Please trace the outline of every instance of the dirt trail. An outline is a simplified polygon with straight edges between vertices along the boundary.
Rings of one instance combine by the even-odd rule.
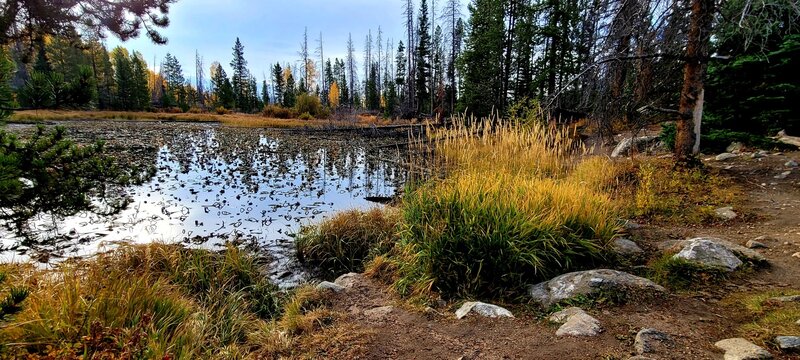
[[[636,354],[633,346],[635,334],[642,328],[655,328],[671,335],[675,343],[667,352],[650,357],[654,359],[723,359],[723,354],[712,346],[715,341],[742,335],[737,330],[743,322],[749,321],[738,308],[720,300],[732,294],[771,290],[800,290],[800,259],[790,256],[800,250],[800,172],[797,168],[786,179],[773,178],[785,170],[783,164],[790,159],[800,160],[800,152],[760,159],[741,158],[727,163],[709,162],[710,166],[719,167],[737,180],[746,191],[747,202],[737,211],[748,215],[732,223],[703,227],[643,227],[635,237],[643,239],[643,247],[652,248],[661,241],[706,235],[721,237],[742,245],[763,234],[772,238],[764,241],[770,247],[759,251],[768,258],[771,266],[714,288],[671,294],[667,298],[587,310],[600,321],[604,329],[600,336],[592,338],[560,338],[555,336],[557,326],[529,315],[499,320],[469,317],[464,320],[456,320],[453,314],[455,304],[424,312],[406,307],[380,283],[366,278],[351,288],[332,296],[334,310],[344,314],[339,323],[369,334],[360,358],[373,359],[626,359]],[[800,359],[800,355],[782,355],[770,348],[777,359]],[[384,306],[393,306],[387,313],[372,309]],[[521,309],[509,308],[516,314],[531,314]],[[795,335],[800,335],[800,325]]]

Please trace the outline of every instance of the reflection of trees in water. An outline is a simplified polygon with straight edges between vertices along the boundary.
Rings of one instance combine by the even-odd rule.
[[[404,155],[396,150],[381,149],[377,146],[393,141],[389,138],[366,138],[349,134],[321,137],[290,133],[271,134],[259,129],[219,128],[211,130],[174,132],[166,141],[182,172],[187,173],[191,167],[196,167],[222,179],[240,178],[250,192],[257,192],[264,181],[272,182],[300,175],[302,182],[283,185],[296,187],[297,192],[312,191],[320,187],[324,192],[327,179],[343,180],[345,184],[338,184],[346,189],[363,188],[368,192],[377,187],[395,188],[405,182],[404,169],[397,169]]]

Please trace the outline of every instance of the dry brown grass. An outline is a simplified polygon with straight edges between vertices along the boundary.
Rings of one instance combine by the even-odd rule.
[[[357,116],[357,122],[336,120],[309,120],[269,118],[256,114],[231,113],[227,114],[205,113],[177,113],[153,112],[95,111],[59,110],[27,110],[15,112],[8,121],[14,123],[53,121],[109,120],[134,121],[160,121],[183,122],[219,123],[235,127],[290,128],[300,128],[351,127],[356,126],[360,127],[377,126],[396,124],[390,120],[379,119],[375,117],[368,117]]]

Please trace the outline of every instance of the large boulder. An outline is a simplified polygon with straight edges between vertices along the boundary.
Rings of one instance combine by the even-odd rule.
[[[800,352],[800,336],[778,336],[775,338],[775,342],[782,351],[789,352]]]
[[[694,239],[669,241],[664,242],[661,246],[664,249],[669,252],[677,253],[689,246],[695,243],[703,241],[710,241],[727,249],[735,255],[739,260],[746,261],[759,265],[763,265],[767,263],[767,259],[757,251],[738,245],[726,240],[710,237],[699,237]]]
[[[334,284],[346,289],[351,288],[364,281],[364,277],[362,274],[354,273],[349,273],[342,275],[335,280]]]
[[[685,260],[691,263],[699,265],[705,268],[710,268],[723,270],[731,272],[736,270],[744,264],[736,255],[725,247],[712,241],[706,240],[697,240],[689,243],[681,249],[681,251],[674,255],[673,258]]]
[[[514,317],[512,313],[506,309],[495,305],[479,302],[465,302],[456,312],[456,318],[461,319],[470,314],[473,314],[485,317],[496,318],[503,317],[512,318]]]
[[[629,294],[652,295],[666,292],[666,289],[649,280],[620,271],[604,269],[568,273],[529,287],[528,292],[533,300],[546,307],[579,296],[589,296],[604,292],[609,292]]]
[[[716,342],[715,346],[725,352],[724,356],[724,360],[749,360],[772,359],[773,357],[768,351],[742,338],[733,338]]]
[[[659,138],[656,136],[642,136],[644,137],[628,138],[624,139],[616,146],[612,152],[611,157],[616,158],[629,155],[633,148],[640,150],[658,141]]]
[[[549,318],[550,321],[562,324],[556,332],[556,336],[562,337],[565,336],[590,337],[599,335],[603,330],[598,320],[591,316],[581,309],[576,307],[571,307],[553,314]]]

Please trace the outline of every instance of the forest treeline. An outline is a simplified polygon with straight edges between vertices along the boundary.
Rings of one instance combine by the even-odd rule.
[[[270,64],[270,74],[259,80],[249,71],[243,44],[236,38],[230,60],[219,58],[207,65],[198,52],[193,64],[182,64],[169,53],[155,66],[137,52],[123,48],[107,49],[101,40],[68,32],[17,37],[6,47],[16,65],[12,85],[19,106],[27,108],[90,108],[124,110],[169,109],[175,111],[224,111],[259,112],[266,108],[295,108],[298,101],[314,103],[312,109],[374,111],[389,117],[447,116],[464,112],[478,116],[509,113],[518,104],[537,104],[548,111],[553,119],[590,118],[608,132],[618,126],[637,127],[673,119],[678,113],[692,10],[688,0],[472,0],[465,15],[459,1],[406,0],[404,15],[406,34],[398,40],[387,35],[379,28],[366,34],[362,44],[349,35],[344,58],[324,58],[322,33],[312,40],[306,28],[295,63]],[[713,7],[710,49],[700,65],[707,67],[705,94],[704,135],[717,131],[766,135],[782,130],[800,132],[799,108],[792,101],[800,95],[800,75],[794,70],[800,60],[799,11],[791,0],[727,0]],[[219,61],[230,63],[231,75],[226,73]],[[194,67],[193,74],[183,70]]]

